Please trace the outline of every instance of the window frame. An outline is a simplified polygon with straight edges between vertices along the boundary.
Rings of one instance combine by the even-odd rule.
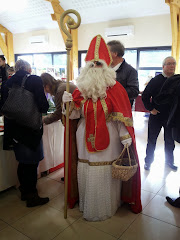
[[[40,55],[47,54],[51,54],[52,66],[54,66],[54,59],[53,55],[58,54],[66,54],[67,56],[67,52],[65,51],[61,51],[63,52],[46,52],[40,53],[32,52],[34,53],[29,53],[15,54],[15,62],[16,62],[19,56],[32,55],[32,63],[34,68],[34,56],[35,54],[38,55],[36,54]]]
[[[145,47],[131,48],[127,48],[124,50],[136,50],[137,52],[136,71],[141,70],[162,70],[162,67],[139,67],[140,61],[140,52],[142,51],[146,51],[163,50],[171,50],[171,46],[159,46],[161,47],[155,46],[157,47]],[[88,51],[86,50],[82,50],[78,51],[78,59],[79,69],[81,66],[81,55],[82,53],[86,53]]]

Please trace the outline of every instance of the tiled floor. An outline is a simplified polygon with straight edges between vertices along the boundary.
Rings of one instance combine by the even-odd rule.
[[[83,219],[81,214],[78,209],[78,205],[75,209],[68,210],[68,217],[65,221],[63,215],[64,186],[60,179],[63,175],[63,169],[59,170],[49,175],[38,180],[38,187],[40,196],[50,196],[50,202],[46,205],[40,207],[30,208],[26,208],[25,202],[20,201],[18,191],[13,188],[0,194],[0,240],[26,240],[30,239],[37,240],[92,240],[100,239],[105,240],[111,240],[115,239],[122,240],[180,240],[180,210],[170,206],[166,201],[165,196],[168,195],[175,197],[179,197],[180,175],[180,145],[176,144],[175,155],[175,159],[176,163],[179,167],[179,171],[175,172],[164,166],[163,141],[163,135],[162,131],[158,141],[155,156],[155,161],[153,164],[150,172],[143,170],[146,145],[147,131],[147,120],[142,113],[134,113],[134,122],[136,134],[137,146],[141,167],[142,191],[142,201],[143,209],[142,213],[136,215],[129,211],[128,206],[122,206],[112,218],[102,222],[88,222]]]

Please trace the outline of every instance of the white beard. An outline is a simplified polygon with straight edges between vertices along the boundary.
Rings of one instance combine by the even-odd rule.
[[[99,61],[102,63],[102,67],[98,68],[94,68],[94,63],[90,62],[87,63],[85,67],[81,70],[79,77],[76,80],[77,86],[82,95],[84,99],[92,98],[93,102],[97,102],[98,98],[103,98],[107,96],[106,92],[108,87],[113,87],[116,83],[116,73],[113,69],[108,67],[106,63],[102,60]]]

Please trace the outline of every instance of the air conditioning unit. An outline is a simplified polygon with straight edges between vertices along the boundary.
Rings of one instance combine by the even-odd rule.
[[[132,25],[128,25],[126,26],[114,27],[110,28],[106,28],[105,31],[105,35],[106,37],[110,37],[125,36],[134,35],[134,26]]]
[[[48,43],[48,35],[39,35],[35,36],[31,36],[29,39],[29,43],[32,44],[43,44]]]

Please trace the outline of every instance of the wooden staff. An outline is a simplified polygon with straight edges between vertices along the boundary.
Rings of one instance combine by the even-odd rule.
[[[67,35],[67,39],[65,45],[66,45],[67,55],[67,76],[66,91],[69,92],[69,85],[70,67],[70,53],[72,46],[72,38],[71,34],[68,29],[74,29],[78,28],[81,22],[81,18],[78,12],[72,9],[69,9],[62,14],[60,20],[60,25],[63,32]],[[65,142],[66,146],[65,151],[65,187],[64,206],[64,218],[67,219],[67,209],[68,189],[68,170],[69,150],[69,103],[70,102],[66,103],[66,138]],[[70,17],[65,19],[66,16],[71,13],[76,15],[77,19],[77,23]],[[66,22],[63,20],[67,20]]]

